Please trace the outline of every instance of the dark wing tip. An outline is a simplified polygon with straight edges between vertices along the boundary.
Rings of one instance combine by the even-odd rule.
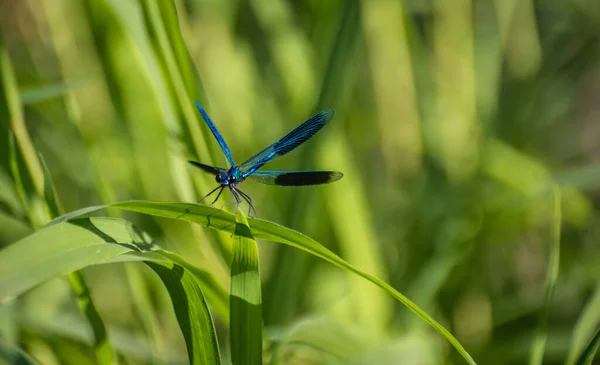
[[[333,109],[327,109],[325,110],[324,110],[319,113],[322,117],[328,121],[332,119],[334,115],[335,114]]]
[[[331,171],[329,177],[329,182],[334,182],[339,180],[344,176],[342,172],[335,171]]]

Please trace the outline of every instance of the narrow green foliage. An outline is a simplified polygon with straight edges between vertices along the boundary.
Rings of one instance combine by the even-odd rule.
[[[210,272],[193,265],[187,261],[181,256],[172,252],[171,252],[157,248],[153,251],[162,257],[184,268],[195,276],[202,285],[203,291],[214,313],[216,313],[225,325],[229,324],[229,314],[228,297],[225,290],[217,281]]]
[[[113,363],[113,351],[107,333],[106,327],[94,303],[85,277],[82,271],[75,271],[68,274],[68,279],[81,312],[86,318],[92,329],[94,341],[93,348],[97,362],[102,365],[109,365]],[[51,175],[45,162],[42,155],[39,153],[40,163],[42,168],[44,179],[44,196],[47,208],[51,217],[56,217],[60,215],[62,211]]]
[[[78,88],[89,82],[89,79],[79,79],[72,82],[51,84],[25,90],[20,93],[20,102],[26,105],[39,103],[63,97]]]
[[[551,224],[551,237],[549,251],[548,269],[546,279],[546,288],[544,306],[541,312],[538,326],[532,347],[532,351],[529,363],[531,365],[542,365],[546,340],[547,339],[548,321],[559,271],[560,257],[561,214],[561,204],[560,187],[554,186],[552,192],[553,214]]]
[[[172,262],[168,257],[177,258],[175,254],[161,255],[167,253],[150,243],[146,234],[138,230],[130,223],[120,219],[108,218],[80,218],[47,226],[0,251],[0,301],[9,300],[31,288],[52,278],[65,275],[91,265],[128,261],[151,261],[150,266],[161,278],[167,287],[173,303],[179,324],[185,337],[191,364],[220,364],[216,338],[209,311],[200,286],[205,284],[204,279],[209,281],[208,288],[212,291],[218,290],[216,283],[210,274],[198,268],[190,270]],[[78,274],[70,276],[72,286],[78,296],[80,306],[91,321],[100,321],[90,300],[88,287]],[[92,323],[97,343],[96,351],[99,363],[112,363],[109,353],[110,349],[107,342],[98,343],[97,339],[106,339],[106,332],[97,332],[102,326],[96,326]],[[224,297],[224,294],[218,295],[213,294],[213,298]],[[178,258],[178,262],[186,262],[182,258]]]
[[[249,228],[247,220],[242,211],[238,209],[234,234],[233,260],[231,270],[230,315],[230,323],[231,360],[233,365],[262,365],[262,333],[263,327],[261,285],[259,267],[258,247]]]
[[[0,364],[5,365],[11,364],[28,365],[40,365],[40,363],[20,348],[13,345],[9,343],[4,339],[0,337]]]
[[[124,254],[138,251],[147,251],[150,247],[138,233],[131,223],[121,220],[106,218],[80,218],[72,221],[45,227],[24,238],[0,251],[0,300],[4,300],[21,294],[27,290],[45,281],[58,276],[62,276],[90,265],[109,262]]]
[[[573,330],[571,345],[567,358],[566,365],[574,365],[582,352],[586,347],[590,338],[594,332],[600,325],[600,284],[598,284],[593,295],[588,301],[579,318]]]
[[[596,353],[600,347],[600,326],[596,331],[594,336],[577,362],[577,365],[591,365]]]
[[[39,155],[40,161],[42,168],[44,176],[44,195],[48,208],[51,217],[55,218],[62,214],[62,210],[59,203],[53,181],[47,166],[43,157],[40,153]]]
[[[17,193],[20,199],[22,205],[25,212],[29,212],[28,205],[28,200],[27,196],[19,168],[18,157],[18,152],[15,137],[11,130],[9,133],[9,141],[10,163],[10,167]]]
[[[0,302],[21,294],[35,286],[57,276],[61,276],[88,266],[112,262],[153,260],[174,262],[192,273],[202,284],[215,302],[210,302],[217,313],[227,312],[226,292],[208,272],[192,265],[178,255],[161,249],[148,242],[147,235],[128,222],[120,219],[97,217],[74,219],[70,221],[49,225],[41,229],[0,251]]]
[[[94,353],[98,364],[104,364],[109,365],[113,363],[113,353],[111,345],[109,341],[105,325],[100,316],[91,297],[90,291],[82,271],[76,271],[69,274],[68,277],[72,289],[76,297],[78,306],[82,314],[85,316],[93,331],[94,342],[93,347]]]
[[[169,292],[178,322],[185,340],[190,364],[195,365],[220,365],[221,363],[218,345],[216,338],[213,321],[199,283],[196,277],[182,267],[172,263],[152,262],[146,263],[158,274]]]
[[[385,282],[354,267],[314,240],[298,232],[268,221],[256,219],[249,219],[251,230],[254,237],[285,244],[300,249],[325,260],[347,271],[357,275],[373,283],[395,298],[431,326],[452,344],[465,360],[470,364],[476,364],[470,355],[452,334],[414,303]],[[200,224],[213,229],[234,233],[237,226],[234,215],[230,213],[200,204],[182,203],[167,203],[144,201],[130,201],[96,208],[98,209],[110,207],[147,214],[160,217],[179,219]],[[78,211],[82,214],[89,213],[93,211],[90,207]],[[77,212],[68,213],[69,217],[77,216]],[[55,223],[65,219],[65,217],[60,217]]]

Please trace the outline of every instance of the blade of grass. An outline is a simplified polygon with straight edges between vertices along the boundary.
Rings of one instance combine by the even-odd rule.
[[[73,292],[76,298],[77,304],[81,312],[86,318],[92,329],[93,335],[93,349],[96,359],[99,364],[104,364],[109,365],[113,363],[113,351],[108,337],[106,328],[102,319],[96,308],[95,304],[91,297],[90,291],[82,271],[77,271],[70,273],[67,276]]]
[[[596,332],[594,336],[585,350],[582,354],[580,358],[577,363],[577,365],[592,365],[592,363],[596,353],[600,347],[600,326]]]
[[[75,89],[81,87],[90,81],[89,79],[80,79],[71,82],[63,83],[58,83],[47,85],[42,85],[42,86],[25,90],[20,93],[20,97],[21,103],[25,104],[25,105],[43,102],[56,98],[63,97]]]
[[[76,271],[68,274],[67,276],[81,313],[85,316],[92,329],[94,341],[93,342],[93,350],[98,363],[109,365],[113,363],[113,350],[108,337],[106,327],[94,303],[85,277],[82,271]],[[61,215],[61,209],[52,178],[42,155],[39,153],[40,163],[42,168],[44,180],[44,196],[49,213],[51,217],[56,217]]]
[[[149,244],[145,234],[134,227],[131,223],[116,218],[80,218],[70,221],[47,226],[0,251],[0,302],[21,294],[35,286],[52,278],[72,272],[91,265],[112,262],[149,260],[173,262],[183,267],[194,275],[202,285],[215,312],[227,319],[228,311],[227,294],[210,273],[189,263],[178,255]],[[140,256],[121,256],[133,253],[144,253]]]
[[[560,187],[554,186],[552,192],[553,215],[551,223],[551,239],[549,249],[548,269],[546,279],[546,289],[544,306],[541,312],[532,348],[531,356],[529,362],[530,365],[542,365],[548,328],[548,321],[559,271],[560,257],[561,214],[561,204]]]
[[[571,344],[565,365],[574,365],[582,352],[586,346],[588,339],[592,336],[593,332],[600,324],[600,283],[596,288],[594,293],[587,303],[582,313],[578,319],[573,332]]]
[[[21,174],[19,169],[17,151],[16,143],[14,133],[13,135],[12,130],[9,134],[9,160],[11,172],[15,183],[16,190],[22,205],[24,211],[29,213],[28,205],[28,200],[23,183],[21,178]],[[29,214],[27,215],[30,220]]]
[[[39,154],[40,162],[42,168],[44,179],[44,197],[46,201],[48,208],[50,214],[52,218],[58,217],[62,214],[62,210],[59,203],[53,181],[47,166],[41,154]]]
[[[30,222],[34,227],[42,225],[34,215],[28,200],[29,196],[45,197],[48,214],[53,218],[61,214],[58,202],[49,172],[42,159],[38,157],[30,137],[25,122],[21,102],[15,77],[6,49],[2,40],[0,38],[0,71],[4,93],[7,102],[11,128],[14,133],[14,139],[11,135],[11,166],[18,191]],[[95,341],[94,351],[99,364],[112,364],[112,350],[106,335],[106,328],[100,317],[90,296],[83,274],[73,273],[69,277],[69,281],[78,300],[78,304],[83,313],[87,318],[93,330]],[[35,191],[30,194],[26,195],[25,186],[19,170],[18,157],[20,151]]]
[[[33,183],[36,192],[41,196],[43,191],[42,182],[42,173],[37,156],[26,127],[20,102],[18,89],[10,60],[4,43],[2,37],[0,37],[0,86],[3,90],[3,94],[6,100],[1,101],[6,103],[8,111],[8,116],[10,123],[10,127],[15,136],[16,144],[20,150]]]
[[[262,330],[263,326],[262,313],[261,283],[260,279],[258,249],[249,227],[246,219],[241,210],[238,210],[234,234],[233,260],[231,268],[230,315],[231,360],[233,365],[262,365]]]
[[[396,299],[431,326],[447,340],[461,355],[470,364],[477,364],[455,337],[440,324],[405,296],[383,281],[354,267],[314,240],[298,232],[268,221],[257,219],[249,219],[252,234],[255,238],[259,238],[288,245],[300,249],[325,260],[336,266],[361,277],[381,288]],[[161,217],[183,220],[203,225],[210,228],[233,233],[236,227],[235,218],[233,214],[204,205],[185,203],[167,203],[144,201],[129,201],[106,206]],[[89,207],[80,210],[90,212]],[[65,218],[61,217],[54,222],[59,222]],[[74,216],[77,212],[71,212],[70,217]]]
[[[187,348],[189,360],[191,365],[221,364],[219,349],[215,333],[214,326],[207,304],[200,286],[195,276],[180,266],[172,263],[154,262],[146,262],[160,277],[169,292],[179,325],[183,333]]]
[[[40,363],[20,348],[11,344],[7,343],[4,339],[0,338],[0,364],[8,364],[31,365],[39,365]]]
[[[45,281],[92,265],[117,262],[136,261],[142,260],[151,262],[150,266],[163,280],[171,297],[180,327],[185,337],[190,363],[195,364],[220,364],[220,357],[211,318],[201,286],[210,274],[196,275],[203,271],[198,267],[192,271],[169,260],[167,256],[161,256],[162,251],[148,241],[147,235],[137,229],[129,222],[111,218],[79,218],[71,221],[47,226],[0,251],[0,301],[8,300]],[[206,287],[212,291],[216,281]],[[80,292],[88,289],[81,286]],[[173,253],[169,257],[177,257]]]

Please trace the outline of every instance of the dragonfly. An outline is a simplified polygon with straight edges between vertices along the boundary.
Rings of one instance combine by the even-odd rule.
[[[195,100],[196,106],[212,133],[229,163],[229,168],[214,167],[194,161],[187,161],[192,165],[210,174],[215,175],[216,181],[219,185],[201,199],[200,203],[213,194],[218,191],[216,198],[212,201],[211,206],[216,202],[225,189],[229,189],[235,199],[236,206],[240,205],[244,199],[249,205],[248,215],[252,210],[257,215],[250,196],[239,189],[238,185],[247,179],[253,180],[262,184],[285,186],[302,186],[332,183],[342,178],[343,173],[335,171],[307,170],[301,171],[282,171],[260,170],[262,166],[285,155],[294,150],[313,136],[320,130],[332,119],[334,114],[333,110],[325,110],[318,113],[307,120],[278,140],[260,151],[240,165],[235,165],[230,149],[202,106]]]

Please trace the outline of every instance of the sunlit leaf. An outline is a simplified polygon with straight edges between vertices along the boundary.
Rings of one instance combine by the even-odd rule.
[[[347,271],[360,276],[378,286],[396,299],[430,325],[450,342],[469,364],[475,364],[474,360],[454,336],[440,324],[406,297],[389,285],[377,278],[354,267],[320,244],[305,235],[272,222],[258,219],[249,219],[251,231],[254,237],[285,244],[300,249],[325,260]],[[179,219],[200,224],[210,228],[234,233],[236,225],[235,216],[230,213],[200,204],[180,203],[166,203],[146,201],[129,201],[106,206],[110,207],[142,213],[160,217]],[[59,218],[58,221],[65,218]]]
[[[54,277],[61,276],[91,265],[115,262],[146,260],[167,286],[181,329],[186,339],[190,364],[220,364],[218,348],[210,314],[201,289],[204,280],[212,277],[197,267],[192,271],[172,262],[168,257],[178,257],[174,254],[160,255],[166,251],[158,249],[149,240],[147,235],[137,229],[130,223],[119,219],[105,218],[78,218],[70,221],[47,226],[0,251],[0,300],[9,300],[31,288]],[[210,292],[216,290],[215,282],[211,282],[207,287]],[[180,259],[187,267],[192,266]]]
[[[234,236],[233,260],[231,268],[230,317],[231,359],[233,365],[262,365],[262,308],[261,283],[259,269],[258,247],[253,237],[245,217],[240,209],[237,215]]]

